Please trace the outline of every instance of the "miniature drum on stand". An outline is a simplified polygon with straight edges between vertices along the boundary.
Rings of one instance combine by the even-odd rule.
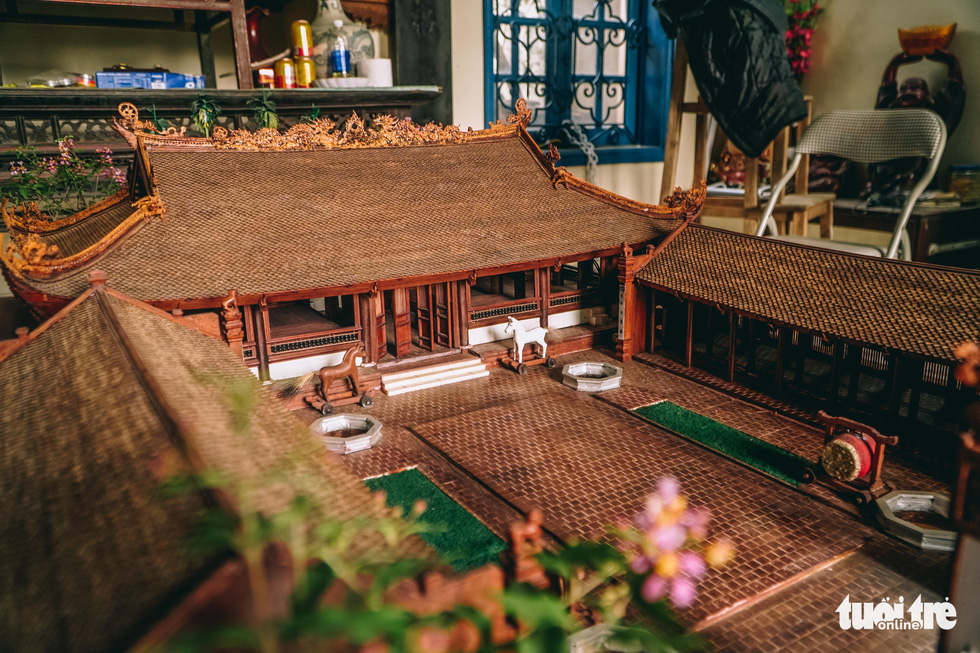
[[[873,456],[878,444],[872,438],[865,438],[859,434],[852,432],[843,432],[832,438],[824,447],[821,454],[821,463],[828,474],[832,477],[844,481],[852,481],[867,475],[871,469]]]

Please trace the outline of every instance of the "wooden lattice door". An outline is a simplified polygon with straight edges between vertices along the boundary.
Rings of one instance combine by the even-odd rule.
[[[431,286],[426,285],[417,287],[416,311],[418,326],[418,331],[419,347],[428,350],[432,350],[433,346],[434,333],[432,313],[432,295]]]

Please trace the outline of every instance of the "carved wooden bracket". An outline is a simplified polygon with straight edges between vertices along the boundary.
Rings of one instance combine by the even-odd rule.
[[[221,325],[226,340],[233,351],[242,357],[242,344],[244,337],[242,314],[238,306],[237,301],[238,296],[236,290],[231,290],[227,298],[222,302]]]
[[[467,284],[474,287],[477,282],[477,274],[475,270],[470,272],[467,278]]]
[[[554,165],[561,157],[560,153],[554,143],[550,143],[547,152],[544,156],[546,161],[550,164]]]
[[[564,167],[556,168],[551,180],[554,188],[556,189],[560,186],[567,188],[567,180],[572,177],[571,173]]]

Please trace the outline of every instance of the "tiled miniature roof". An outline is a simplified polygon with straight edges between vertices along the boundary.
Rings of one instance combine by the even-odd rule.
[[[162,478],[174,471],[203,468],[220,471],[230,486],[252,486],[257,507],[269,513],[284,508],[300,490],[326,508],[322,517],[341,520],[379,510],[368,491],[259,386],[258,382],[224,344],[177,323],[164,314],[112,292],[91,291],[0,362],[0,610],[0,651],[118,650],[127,647],[173,607],[222,560],[188,557],[185,543],[210,495],[192,493],[164,500],[158,492]],[[236,427],[231,405],[244,406],[249,423],[244,432]],[[417,539],[408,544],[416,553],[425,546]]]
[[[853,255],[791,244],[691,224],[636,275],[643,283],[734,310],[756,318],[852,342],[872,344],[913,355],[952,361],[951,348],[964,340],[975,340],[980,326],[980,273],[942,268]]]
[[[151,150],[148,154],[166,215],[141,225],[98,261],[117,289],[141,300],[223,297],[233,288],[242,295],[351,284],[423,275],[453,273],[617,247],[623,242],[638,243],[660,237],[681,223],[677,220],[658,220],[607,202],[577,189],[553,188],[550,177],[517,136],[461,144],[315,151]],[[76,270],[47,281],[30,281],[38,289],[51,295],[76,296],[85,286],[85,270]]]
[[[66,257],[79,253],[98,242],[133,213],[134,209],[127,197],[123,199],[81,221],[49,233],[43,234],[43,239],[47,242],[58,246],[61,256]]]

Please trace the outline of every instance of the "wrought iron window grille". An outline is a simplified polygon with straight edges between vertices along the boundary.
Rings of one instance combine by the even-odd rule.
[[[580,128],[593,146],[608,150],[608,146],[655,146],[661,155],[665,137],[670,74],[673,52],[649,0],[484,0],[485,20],[485,109],[487,120],[497,120],[511,113],[517,99],[524,97],[534,112],[528,130],[540,145],[552,143],[567,147],[582,147],[571,140],[565,128],[569,121]]]

